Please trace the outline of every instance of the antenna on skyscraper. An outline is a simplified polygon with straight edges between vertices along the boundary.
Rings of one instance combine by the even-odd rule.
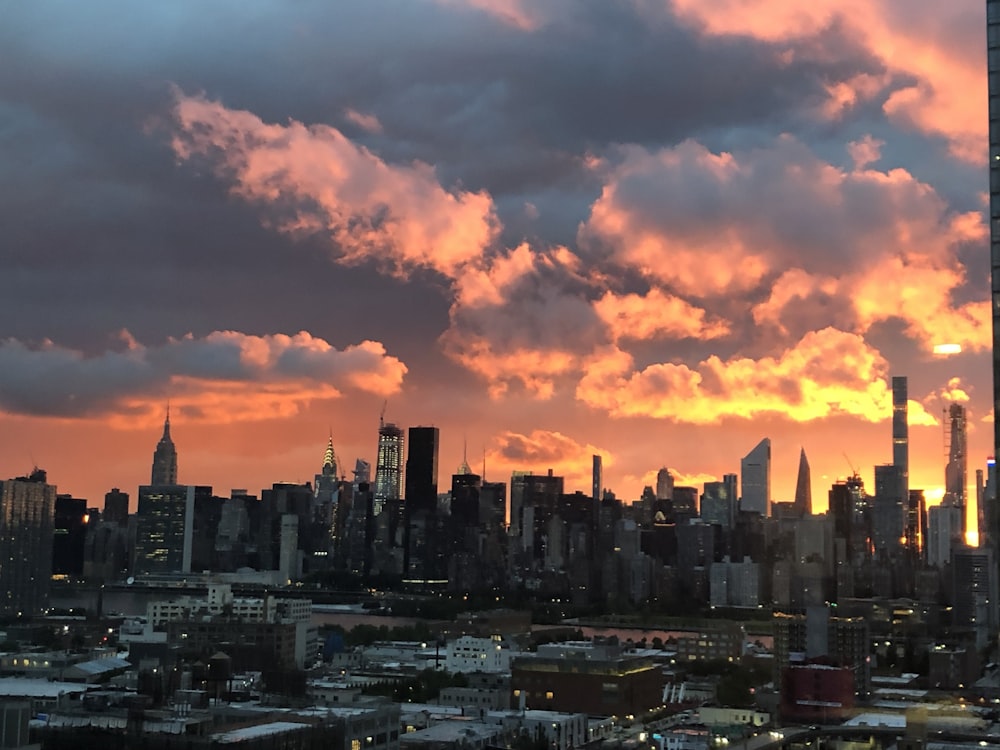
[[[387,400],[384,400],[382,408],[380,414],[380,428],[384,426],[384,417],[386,412],[387,406]]]
[[[482,475],[482,481],[485,482],[486,480],[486,450],[484,444],[483,449],[483,457],[482,462],[483,466]]]

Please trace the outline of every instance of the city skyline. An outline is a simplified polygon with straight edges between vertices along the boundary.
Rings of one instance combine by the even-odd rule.
[[[871,492],[873,467],[892,461],[892,375],[909,377],[909,485],[936,501],[945,486],[944,413],[953,399],[967,408],[969,477],[991,452],[986,152],[985,8],[978,1],[904,8],[887,0],[847,9],[826,1],[792,14],[778,1],[736,2],[714,12],[688,0],[615,6],[426,0],[379,6],[260,3],[251,14],[181,2],[169,11],[104,1],[83,10],[38,4],[14,9],[0,35],[12,63],[0,74],[0,105],[10,125],[0,136],[0,259],[0,472],[18,477],[37,463],[60,489],[97,503],[113,485],[134,494],[145,481],[168,399],[181,481],[258,490],[276,481],[312,479],[330,433],[343,470],[360,457],[375,465],[379,413],[398,426],[437,425],[443,477],[463,460],[506,482],[514,469],[563,475],[571,489],[589,489],[594,455],[601,455],[604,483],[629,502],[667,465],[682,485],[722,479],[764,437],[773,442],[772,500],[793,499],[801,449],[809,456],[815,509],[823,510],[829,485],[857,469]],[[946,343],[961,346],[960,354],[934,355]]]

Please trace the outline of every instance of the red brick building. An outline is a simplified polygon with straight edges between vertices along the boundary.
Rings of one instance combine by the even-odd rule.
[[[781,693],[780,713],[783,720],[788,721],[823,724],[840,722],[849,717],[854,706],[855,693],[854,670],[849,667],[842,667],[821,663],[809,663],[785,667],[781,674]]]
[[[516,658],[512,664],[511,691],[511,706],[535,709],[608,716],[617,715],[641,714],[662,704],[664,679],[661,669],[649,658],[626,654],[620,646],[594,645],[586,642],[542,645],[535,655]]]

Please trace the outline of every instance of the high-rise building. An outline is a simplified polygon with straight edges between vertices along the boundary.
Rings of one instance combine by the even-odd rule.
[[[177,453],[170,434],[170,416],[168,407],[162,435],[155,449],[153,458],[150,485],[155,486],[171,486],[177,484]]]
[[[315,518],[328,527],[331,541],[336,539],[339,533],[338,520],[338,509],[340,502],[340,480],[338,476],[338,466],[331,435],[328,439],[320,474],[314,475]]]
[[[52,574],[79,577],[83,575],[84,553],[88,519],[87,503],[86,499],[76,498],[69,495],[58,494],[55,502]]]
[[[800,453],[800,457],[794,501],[794,508],[802,515],[806,515],[812,513],[811,478],[811,473],[809,464],[803,447]]]
[[[735,518],[737,498],[737,476],[733,474],[726,474],[722,481],[715,481],[705,482],[700,505],[700,514],[705,523],[716,524],[727,530],[733,529],[735,522]]]
[[[668,468],[664,467],[657,472],[656,485],[656,500],[672,500],[673,495],[674,479]]]
[[[404,518],[403,551],[403,572],[410,580],[441,581],[447,577],[446,554],[448,546],[439,524],[443,525],[443,518],[438,518],[437,507],[439,431],[437,427],[417,426],[408,430],[403,514]]]
[[[195,487],[179,485],[140,486],[136,519],[136,534],[134,571],[138,574],[161,574],[190,573],[192,560],[195,506]]]
[[[56,487],[47,483],[47,474],[36,468],[29,476],[0,482],[0,617],[14,617],[37,614],[48,606],[52,571],[53,539]]]
[[[507,486],[505,482],[489,482],[483,481],[480,492],[480,499],[479,522],[481,526],[499,532],[506,532],[507,498]]]
[[[117,487],[106,493],[103,512],[101,518],[101,522],[107,522],[116,523],[121,526],[127,525],[129,512],[129,494],[120,491]]]
[[[939,505],[928,508],[928,539],[926,545],[926,556],[928,564],[940,569],[951,561],[951,552],[954,547],[961,543],[961,525],[959,508],[948,503],[943,502]]]
[[[602,457],[599,455],[592,455],[592,499],[596,501],[600,500],[603,487],[603,480]]]
[[[907,378],[903,376],[895,376],[891,379],[893,404],[892,421],[893,464],[899,471],[898,478],[901,483],[897,494],[902,498],[908,498],[909,486],[908,472],[909,464],[908,435],[908,391]]]
[[[371,468],[370,463],[364,459],[358,458],[353,471],[353,482],[355,485],[362,484],[370,484]]]
[[[872,504],[873,510],[873,538],[876,558],[883,561],[896,559],[901,548],[901,540],[904,534],[907,498],[899,493],[903,483],[901,468],[894,464],[875,465],[875,496]]]
[[[394,424],[380,421],[374,492],[374,512],[376,516],[381,513],[387,501],[397,501],[402,497],[403,483],[403,471],[404,437],[402,429]]]
[[[905,518],[904,535],[907,552],[913,560],[923,559],[924,551],[924,542],[927,536],[927,518],[926,503],[923,490],[915,489],[909,491]]]
[[[679,486],[674,488],[674,497],[672,501],[674,518],[678,522],[687,521],[697,516],[699,512],[698,503],[698,493],[696,487]]]
[[[966,531],[967,489],[967,416],[965,407],[958,403],[952,403],[949,408],[949,455],[945,473],[945,499],[959,509],[962,532]]]
[[[974,637],[978,648],[982,649],[989,645],[991,635],[995,637],[998,621],[998,578],[994,550],[990,547],[972,548],[961,545],[953,549],[953,590],[954,604],[952,616],[953,627],[959,631],[969,631]]]
[[[986,0],[987,31],[989,151],[990,231],[993,340],[993,377],[994,421],[993,456],[1000,456],[1000,0]],[[990,522],[988,536],[995,546],[1000,542],[1000,514],[994,508],[986,516]]]
[[[771,442],[769,438],[764,438],[741,461],[741,490],[740,511],[745,512],[752,512],[764,517],[770,516],[771,492]]]
[[[439,435],[439,428],[422,426],[408,428],[408,450],[406,462],[404,502],[408,513],[419,511],[435,511],[437,504]]]

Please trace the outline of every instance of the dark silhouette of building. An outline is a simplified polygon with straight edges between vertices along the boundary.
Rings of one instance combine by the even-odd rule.
[[[170,417],[168,408],[164,424],[163,433],[154,451],[151,474],[150,486],[172,486],[177,485],[177,453],[170,434]]]
[[[88,522],[87,500],[64,494],[57,496],[55,502],[52,574],[79,577],[83,575],[85,546]]]
[[[439,430],[435,427],[417,426],[408,430],[404,501],[403,568],[404,576],[410,579],[426,581],[443,581],[447,576],[448,537],[446,519],[439,515],[437,497]]]
[[[804,448],[801,448],[796,487],[793,505],[800,516],[810,514],[812,510],[811,477],[811,472],[807,457]]]
[[[991,274],[993,334],[993,381],[994,415],[1000,415],[1000,0],[986,0],[987,35],[989,166]],[[987,515],[990,523],[987,529],[987,540],[996,547],[1000,542],[1000,514],[995,507]],[[1000,456],[1000,418],[994,418],[993,456]],[[996,494],[991,501],[994,506],[998,503]]]
[[[117,487],[105,494],[104,507],[101,518],[102,522],[116,523],[121,526],[126,526],[128,522],[129,510],[129,497],[128,493],[122,492]]]
[[[875,466],[875,496],[873,500],[873,524],[875,556],[881,562],[891,562],[899,558],[902,545],[900,541],[904,535],[906,498],[900,493],[904,483],[901,467],[893,464]]]
[[[963,537],[967,529],[966,513],[967,503],[967,416],[965,407],[958,403],[952,403],[949,408],[949,440],[948,451],[949,457],[945,473],[945,501],[960,509],[961,528]]]
[[[52,567],[54,518],[57,487],[47,484],[47,475],[43,470],[35,469],[29,476],[0,482],[0,590],[0,617],[32,616],[48,607]]]
[[[408,450],[406,464],[404,502],[408,513],[419,511],[436,511],[437,505],[439,431],[438,427],[409,427],[408,436]]]
[[[907,498],[909,490],[909,478],[908,474],[909,462],[908,437],[908,385],[906,376],[896,376],[891,379],[893,402],[892,431],[893,453],[893,464],[898,468],[900,484],[898,495],[902,498]]]

